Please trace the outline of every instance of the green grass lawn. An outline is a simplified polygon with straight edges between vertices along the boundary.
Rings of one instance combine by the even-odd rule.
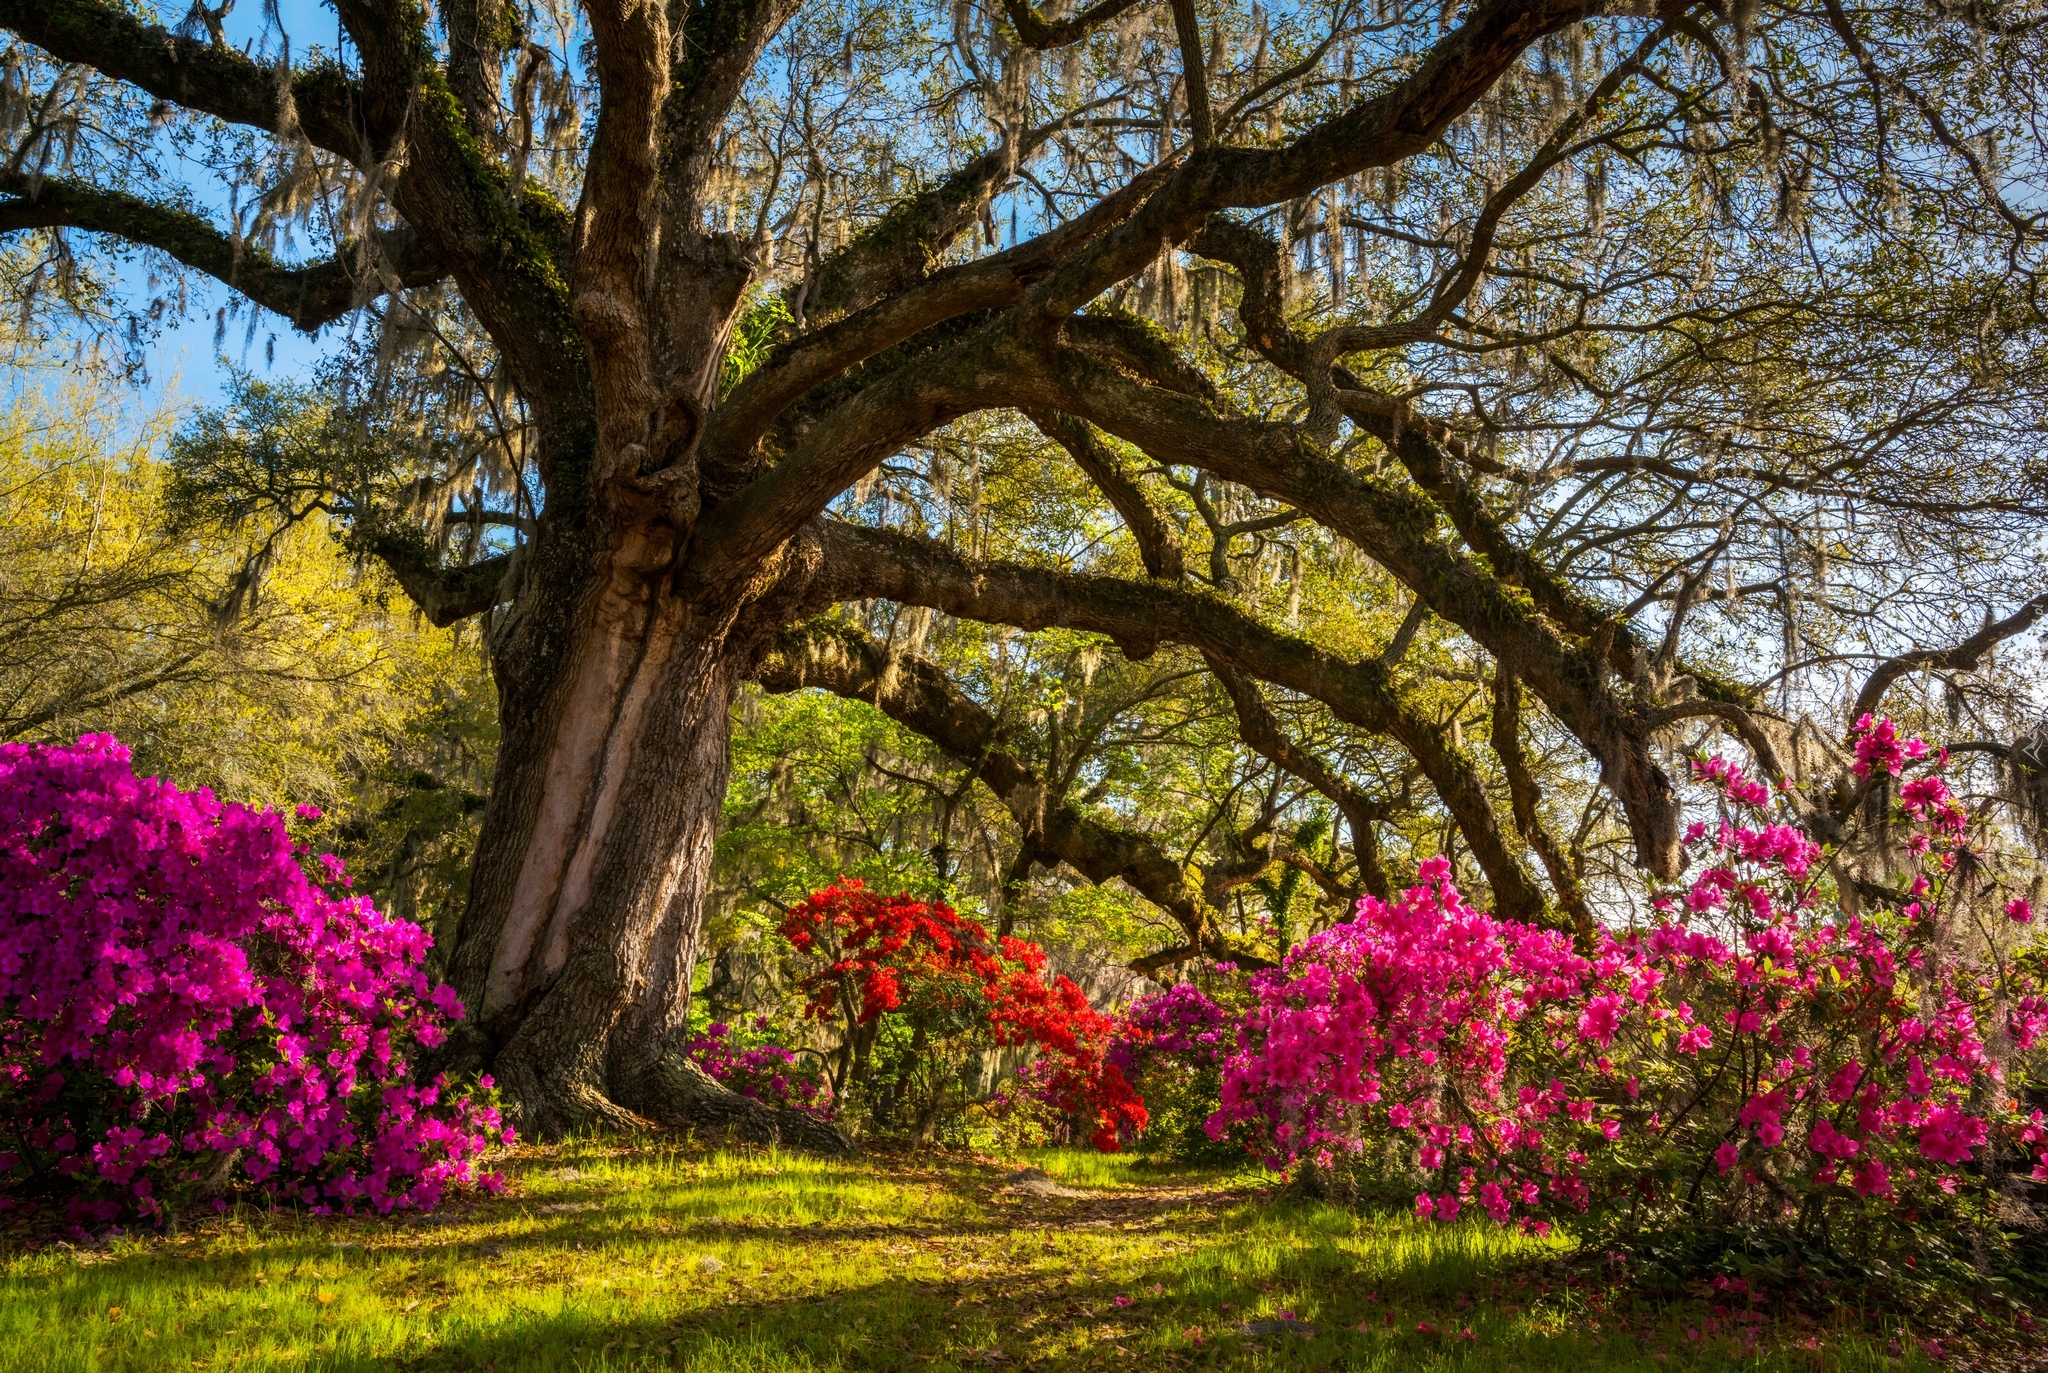
[[[105,1249],[14,1251],[0,1263],[0,1366],[9,1369],[584,1369],[793,1370],[1193,1368],[1585,1370],[1607,1368],[1901,1369],[1920,1362],[1917,1340],[1872,1318],[1857,1330],[1688,1302],[1655,1307],[1578,1276],[1561,1249],[1482,1222],[1447,1226],[1296,1201],[1271,1191],[1260,1174],[1159,1168],[1126,1158],[1051,1151],[1005,1165],[925,1155],[834,1162],[774,1153],[707,1152],[590,1142],[517,1153],[505,1197],[460,1203],[433,1217],[378,1222],[240,1213],[170,1237],[117,1241]],[[1026,1162],[1045,1168],[1069,1195],[1033,1196],[1000,1190],[1006,1169]],[[1245,1332],[1285,1311],[1315,1331]]]

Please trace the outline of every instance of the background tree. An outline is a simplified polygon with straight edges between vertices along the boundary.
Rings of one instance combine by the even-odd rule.
[[[933,742],[1003,802],[1025,855],[1132,885],[1180,927],[1158,960],[1238,951],[1220,913],[1259,880],[1288,920],[1273,862],[1356,889],[1388,883],[1387,842],[1427,817],[1505,915],[1586,927],[1603,828],[1653,873],[1677,872],[1681,818],[1664,762],[1704,727],[1735,731],[1822,834],[1843,835],[1864,798],[1839,751],[1843,714],[1908,677],[1944,674],[2018,777],[2025,680],[1988,656],[2039,616],[2039,223],[2031,211],[2044,29],[2023,6],[1514,3],[1246,6],[1104,0],[1077,11],[755,0],[539,4],[336,0],[332,50],[270,23],[240,51],[204,21],[171,31],[100,0],[0,0],[10,53],[0,228],[38,236],[77,302],[96,278],[73,240],[132,246],[222,281],[300,330],[355,322],[311,409],[253,395],[194,429],[179,454],[192,506],[275,530],[320,514],[385,565],[434,624],[482,616],[498,690],[500,750],[450,972],[472,1010],[464,1053],[492,1064],[530,1129],[734,1112],[676,1065],[742,682],[858,695]],[[1126,711],[1069,694],[1011,713],[985,655],[954,667],[893,631],[917,608],[956,622],[1069,631],[1133,664],[1119,691],[1197,671],[1245,747],[1203,777],[1220,795],[1196,856],[1090,796]]]
[[[426,626],[394,582],[350,558],[321,514],[255,538],[195,511],[162,448],[172,417],[159,412],[123,434],[119,390],[81,385],[17,396],[0,450],[0,730],[7,738],[67,742],[86,732],[113,733],[132,750],[137,771],[283,811],[308,803],[327,813],[307,834],[342,856],[383,907],[434,929],[443,954],[452,940],[491,772],[496,728],[491,684],[477,633]]]

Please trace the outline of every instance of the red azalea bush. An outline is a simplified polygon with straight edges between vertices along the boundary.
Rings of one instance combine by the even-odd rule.
[[[432,1208],[450,1183],[500,1184],[476,1167],[480,1153],[504,1131],[487,1099],[412,1080],[410,1054],[439,1043],[462,1009],[447,986],[431,986],[421,967],[430,939],[416,924],[382,916],[367,899],[334,892],[347,884],[337,860],[322,854],[324,882],[309,876],[280,816],[132,775],[128,752],[109,736],[84,736],[76,747],[0,744],[0,1120],[0,1209],[55,1203],[73,1223],[104,1223],[130,1215],[162,1220],[175,1206],[244,1186],[270,1201],[307,1203],[318,1210]]]
[[[2033,911],[2022,898],[2000,905],[1935,754],[1936,769],[1899,787],[1897,812],[1913,871],[1896,889],[1843,908],[1824,851],[1780,812],[1771,791],[1722,759],[1696,758],[1692,777],[1718,794],[1723,820],[1691,827],[1689,878],[1652,896],[1656,920],[1578,952],[1564,936],[1475,912],[1452,886],[1444,859],[1423,864],[1420,884],[1389,903],[1366,898],[1354,920],[1304,940],[1279,969],[1253,977],[1254,1006],[1238,1024],[1212,1132],[1249,1124],[1275,1167],[1306,1160],[1325,1165],[1390,1146],[1424,1182],[1417,1213],[1449,1220],[1470,1207],[1541,1230],[1559,1215],[1594,1214],[1637,1231],[1674,1224],[1782,1223],[1824,1241],[1906,1239],[1935,1223],[1994,1230],[2001,1181],[2011,1168],[2048,1181],[2048,1122],[2014,1096],[2030,1056],[2048,1042],[2043,945],[2024,942]],[[1882,722],[1862,721],[1855,740],[1860,774],[1890,776],[1931,753]]]
[[[1111,1152],[1146,1123],[1145,1107],[1120,1070],[1105,1060],[1113,1020],[1092,1008],[1080,987],[1064,976],[1045,977],[1046,955],[1039,945],[1009,936],[992,939],[981,926],[958,915],[943,903],[871,893],[856,879],[845,879],[788,909],[782,931],[793,947],[823,963],[802,982],[808,1018],[844,1020],[849,1061],[873,1043],[872,1028],[881,1017],[896,1012],[911,1022],[911,1042],[921,1047],[951,1036],[982,1034],[995,1046],[1036,1050],[1029,1090],[1040,1101],[1090,1122],[1096,1147]]]

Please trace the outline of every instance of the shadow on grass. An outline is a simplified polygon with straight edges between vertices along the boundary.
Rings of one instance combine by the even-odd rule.
[[[577,1309],[527,1317],[508,1312],[489,1329],[448,1329],[432,1347],[415,1347],[403,1355],[336,1359],[325,1366],[354,1373],[375,1368],[490,1370],[674,1368],[695,1373],[898,1370],[1163,1368],[1539,1370],[1662,1369],[1649,1347],[1568,1327],[1539,1328],[1501,1305],[1456,1306],[1455,1300],[1515,1271],[1516,1259],[1492,1246],[1450,1238],[1376,1261],[1361,1252],[1352,1218],[1314,1208],[1274,1206],[1255,1229],[1218,1236],[1216,1243],[1119,1267],[1112,1256],[1096,1256],[1084,1272],[1046,1264],[996,1277],[920,1281],[890,1276],[832,1292],[756,1298],[734,1293],[720,1306],[610,1319]],[[1273,1320],[1289,1309],[1319,1327],[1315,1336],[1246,1334],[1241,1325]],[[1697,1352],[1678,1366],[1710,1369],[1729,1362]]]
[[[1743,1361],[1730,1351],[1687,1345],[1668,1311],[1624,1322],[1559,1301],[1536,1313],[1530,1265],[1557,1251],[1488,1226],[1434,1227],[1245,1191],[1141,1195],[1118,1187],[1078,1199],[995,1197],[996,1172],[956,1170],[919,1179],[936,1215],[876,1223],[882,1199],[807,1183],[801,1206],[765,1187],[711,1203],[689,1181],[532,1180],[534,1193],[411,1222],[264,1221],[218,1245],[157,1244],[90,1263],[15,1273],[7,1287],[17,1335],[67,1340],[64,1367],[165,1367],[141,1322],[180,1324],[182,1348],[226,1365],[331,1370],[688,1370],[692,1373],[1009,1369],[1499,1370],[1503,1373],[1719,1367],[1899,1369],[1868,1347]],[[109,1305],[132,1306],[128,1324],[77,1342],[78,1325]],[[969,1269],[931,1275],[933,1250],[862,1245],[935,1239]],[[1243,1332],[1286,1311],[1316,1326],[1314,1337]],[[731,1266],[706,1275],[704,1246],[726,1247]],[[245,1345],[252,1331],[282,1351],[272,1362]],[[551,1212],[547,1207],[596,1203],[603,1209]],[[890,1205],[918,1201],[899,1188]]]

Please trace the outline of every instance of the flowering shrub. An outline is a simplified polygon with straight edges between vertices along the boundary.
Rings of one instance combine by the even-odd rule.
[[[1394,1140],[1423,1182],[1417,1213],[1450,1220],[1470,1208],[1541,1230],[1557,1215],[1593,1212],[1636,1227],[1672,1220],[1788,1222],[1825,1240],[1847,1225],[1873,1237],[1907,1221],[1977,1223],[1994,1214],[2000,1158],[2048,1180],[2048,1120],[2022,1111],[2012,1092],[2013,1067],[2048,1038],[2041,946],[2015,950],[1981,920],[1983,865],[1971,847],[1969,819],[1939,773],[1940,755],[1866,718],[1855,739],[1859,775],[1890,774],[1931,757],[1938,769],[1899,788],[1898,811],[1915,871],[1899,888],[1846,910],[1833,893],[1825,852],[1779,813],[1770,789],[1723,759],[1696,758],[1691,775],[1718,796],[1724,819],[1688,830],[1689,878],[1652,894],[1656,919],[1645,928],[1605,934],[1588,957],[1561,935],[1477,913],[1458,895],[1442,858],[1421,865],[1421,883],[1390,903],[1366,898],[1353,921],[1312,936],[1275,971],[1256,975],[1211,1132],[1249,1123],[1274,1167],[1309,1158],[1323,1165]],[[2006,930],[2031,921],[2030,906],[2008,902]]]
[[[1233,1039],[1226,1012],[1217,1002],[1190,983],[1179,983],[1160,993],[1140,999],[1131,1006],[1119,1022],[1117,1037],[1109,1052],[1109,1060],[1135,1081],[1151,1064],[1167,1057],[1190,1066],[1217,1066]]]
[[[322,882],[308,875],[280,817],[132,775],[126,750],[108,736],[84,736],[76,747],[0,744],[0,1116],[9,1126],[0,1161],[0,1210],[32,1202],[60,1202],[73,1223],[163,1216],[176,1205],[244,1183],[266,1197],[328,1210],[432,1208],[450,1183],[500,1184],[475,1165],[501,1125],[488,1101],[410,1078],[409,1053],[439,1043],[462,1009],[447,986],[430,986],[420,966],[430,940],[417,925],[381,916],[366,898],[333,894],[348,884],[336,859],[322,855]]]
[[[829,1081],[817,1065],[804,1063],[796,1052],[779,1044],[764,1042],[745,1047],[727,1023],[713,1022],[688,1044],[688,1053],[712,1078],[742,1095],[763,1101],[779,1108],[803,1111],[825,1121],[833,1118],[836,1104]],[[757,1034],[767,1030],[769,1017],[759,1016],[752,1027]]]
[[[788,909],[782,933],[798,951],[818,957],[823,965],[802,981],[807,1015],[822,1021],[838,1015],[846,1024],[845,1068],[860,1078],[877,1037],[874,1028],[881,1017],[895,1012],[908,1024],[913,1054],[949,1039],[980,1036],[997,1047],[1031,1047],[1039,1057],[1029,1090],[1041,1101],[1091,1122],[1096,1147],[1112,1152],[1146,1121],[1145,1108],[1119,1069],[1104,1059],[1112,1020],[1091,1007],[1080,987],[1064,976],[1045,978],[1046,956],[1037,944],[1007,936],[992,940],[983,928],[940,903],[867,892],[858,880],[847,879]],[[904,1081],[912,1064],[905,1060],[892,1082]]]
[[[1389,903],[1366,897],[1353,920],[1313,935],[1290,953],[1280,969],[1252,975],[1252,1003],[1238,1029],[1239,1047],[1224,1065],[1220,1108],[1208,1123],[1214,1137],[1235,1123],[1251,1125],[1273,1168],[1306,1157],[1329,1169],[1341,1152],[1358,1152],[1382,1128],[1413,1134],[1417,1164],[1428,1175],[1441,1176],[1455,1154],[1491,1157],[1485,1197],[1503,1211],[1539,1202],[1538,1177],[1556,1187],[1575,1188],[1579,1136],[1600,1137],[1583,1103],[1554,1128],[1536,1126],[1558,1111],[1546,1089],[1524,1098],[1509,1088],[1510,1032],[1540,997],[1561,1000],[1579,991],[1590,970],[1564,935],[1494,919],[1468,906],[1450,881],[1448,861],[1434,857],[1420,867],[1421,884]],[[1458,1193],[1447,1192],[1445,1214],[1454,1217],[1462,1204]]]
[[[1235,1042],[1242,1000],[1240,981],[1232,979],[1217,986],[1214,996],[1185,981],[1134,1002],[1119,1019],[1107,1057],[1143,1095],[1150,1117],[1145,1147],[1190,1162],[1211,1162],[1242,1156],[1242,1142],[1232,1137],[1211,1138],[1204,1125],[1220,1104],[1221,1065]],[[1216,971],[1225,978],[1237,971],[1233,965],[1218,964]]]

